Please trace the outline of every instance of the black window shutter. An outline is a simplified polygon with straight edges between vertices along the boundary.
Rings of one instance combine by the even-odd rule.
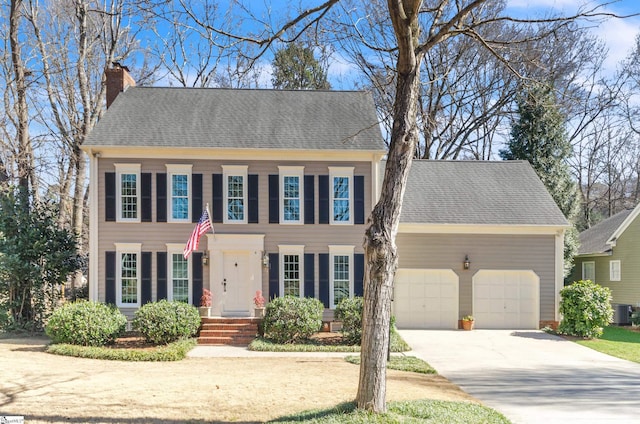
[[[156,206],[157,222],[167,222],[167,173],[156,173]]]
[[[198,222],[203,212],[203,191],[202,187],[203,183],[203,174],[192,174],[191,178],[192,180],[192,222]]]
[[[325,308],[329,308],[329,289],[330,291],[329,282],[329,254],[325,253],[321,253],[319,256],[319,297],[320,301],[324,304]]]
[[[330,210],[329,199],[330,201],[329,192],[329,175],[319,175],[318,180],[319,210],[318,209],[319,223],[322,224],[329,224],[329,214]]]
[[[152,173],[141,173],[141,222],[152,222]]]
[[[259,178],[257,174],[248,174],[248,223],[259,223]]]
[[[364,176],[358,175],[354,177],[354,224],[364,224],[365,222],[364,185]]]
[[[275,253],[269,253],[269,261],[270,265],[269,272],[269,300],[279,297],[279,254]]]
[[[105,172],[105,221],[116,221],[116,173],[112,172]]]
[[[314,275],[315,277],[314,268],[314,254],[310,253],[304,253],[304,293],[305,297],[315,298],[315,286]]]
[[[279,223],[279,175],[273,175],[269,175],[269,223]]]
[[[305,175],[304,178],[304,224],[315,224],[315,191],[314,182],[315,180],[313,175]]]
[[[354,254],[354,296],[363,296],[363,291],[364,269],[364,254]]]
[[[192,252],[192,274],[193,278],[192,297],[192,304],[195,306],[200,306],[200,299],[203,293],[203,266],[202,262],[203,254],[202,252]]]
[[[116,252],[112,251],[106,251],[105,254],[105,304],[116,304]]]
[[[223,174],[212,174],[212,199],[213,203],[212,208],[212,222],[217,223],[223,223],[223,206],[224,201],[223,192]]]
[[[142,252],[141,265],[142,265],[141,276],[141,304],[143,305],[152,301],[152,285],[151,280],[152,258],[152,252]]]
[[[167,252],[157,252],[156,256],[157,268],[157,285],[156,289],[157,293],[157,300],[167,299]]]

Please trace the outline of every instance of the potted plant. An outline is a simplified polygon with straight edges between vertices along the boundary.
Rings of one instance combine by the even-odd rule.
[[[467,315],[462,318],[462,326],[463,330],[469,331],[473,329],[474,323],[474,317],[471,315]]]
[[[262,292],[261,290],[257,290],[253,300],[255,306],[254,311],[254,316],[257,318],[264,318],[265,314],[265,300],[263,296],[262,297]]]
[[[212,295],[211,291],[207,289],[203,289],[203,293],[201,297],[200,302],[199,313],[201,317],[209,317],[211,309],[212,301]]]

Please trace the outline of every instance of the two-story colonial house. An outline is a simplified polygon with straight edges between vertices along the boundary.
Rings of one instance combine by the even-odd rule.
[[[326,320],[341,299],[361,294],[364,268],[363,241],[366,218],[375,204],[384,165],[385,148],[371,94],[357,91],[294,91],[136,87],[123,66],[107,70],[107,112],[82,146],[90,158],[90,253],[89,290],[91,299],[114,304],[130,317],[143,303],[159,299],[180,300],[198,304],[203,287],[212,290],[214,316],[251,316],[255,291],[262,290],[268,298],[287,295],[316,297],[324,303]],[[397,240],[400,258],[393,309],[400,326],[418,328],[457,328],[461,316],[474,313],[478,328],[532,328],[557,321],[558,290],[562,287],[562,240],[566,221],[527,162],[457,162],[415,161],[411,171]],[[202,237],[199,249],[185,259],[182,250],[207,204],[210,208],[214,231]]]

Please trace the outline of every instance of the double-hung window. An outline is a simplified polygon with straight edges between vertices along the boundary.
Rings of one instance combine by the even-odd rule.
[[[621,261],[619,260],[611,260],[609,264],[610,264],[610,281],[621,281]]]
[[[280,263],[280,292],[284,296],[304,297],[304,246],[292,245],[279,245]]]
[[[330,224],[353,224],[353,204],[354,194],[353,185],[353,177],[354,167],[329,167],[330,191]]]
[[[225,206],[224,223],[247,223],[247,178],[248,167],[235,165],[223,165],[223,190],[225,195],[224,202]]]
[[[330,288],[329,299],[331,308],[335,308],[339,304],[341,300],[353,297],[354,289],[354,272],[353,268],[354,254],[354,246],[329,246],[329,251],[330,257],[329,264]]]
[[[140,268],[141,252],[141,243],[116,243],[117,261],[116,303],[118,307],[140,307],[141,282]]]
[[[168,279],[167,296],[169,301],[178,301],[188,303],[192,296],[191,272],[190,261],[191,255],[188,259],[184,259],[183,252],[184,245],[180,244],[167,244],[168,261]]]
[[[191,181],[192,165],[185,165],[167,164],[166,166],[168,175],[167,194],[169,201],[169,222],[191,222],[190,199],[189,195],[191,188]]]
[[[595,282],[595,262],[593,261],[582,262],[582,279],[585,280],[589,280]]]
[[[116,198],[117,220],[121,222],[140,222],[140,176],[141,164],[115,164],[116,172]]]
[[[280,191],[280,224],[304,224],[304,166],[279,166]]]

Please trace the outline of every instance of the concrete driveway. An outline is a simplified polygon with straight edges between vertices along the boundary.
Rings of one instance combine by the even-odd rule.
[[[515,423],[621,423],[640,422],[640,364],[614,358],[540,331],[528,330],[484,330],[462,331],[432,330],[400,330],[400,334],[413,348],[413,355],[425,360],[441,374],[487,405],[501,412]]]

